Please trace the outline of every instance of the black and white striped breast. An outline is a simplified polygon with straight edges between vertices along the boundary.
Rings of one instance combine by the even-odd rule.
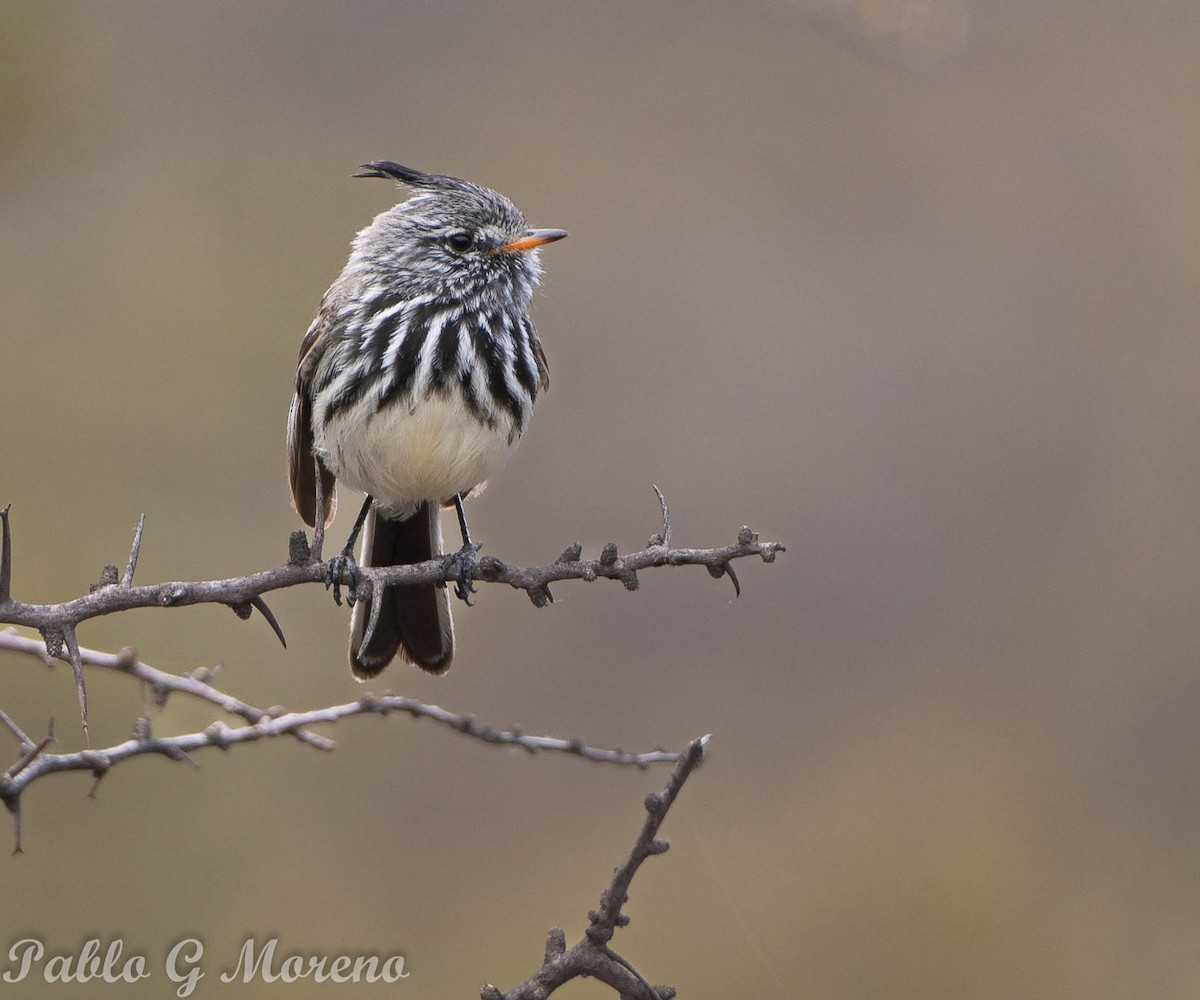
[[[414,412],[427,397],[458,395],[470,416],[493,430],[503,430],[511,440],[524,433],[541,385],[535,328],[525,311],[473,302],[448,302],[445,298],[430,296],[407,298],[382,288],[373,294],[342,308],[334,318],[329,347],[318,364],[312,388],[315,421],[321,422],[338,417],[369,398],[377,408],[405,406]]]

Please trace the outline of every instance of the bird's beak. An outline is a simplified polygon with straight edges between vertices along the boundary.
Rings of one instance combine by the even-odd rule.
[[[519,238],[498,248],[495,252],[501,252],[522,251],[532,249],[565,238],[568,234],[565,230],[557,229],[532,229],[527,231]]]

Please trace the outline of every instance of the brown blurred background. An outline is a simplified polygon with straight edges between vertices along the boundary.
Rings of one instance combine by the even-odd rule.
[[[1180,2],[958,3],[947,0],[718,3],[0,3],[0,501],[12,503],[17,598],[65,601],[125,555],[138,512],[148,515],[141,582],[234,575],[281,563],[295,519],[284,482],[283,428],[298,343],[354,232],[398,198],[390,185],[348,179],[359,162],[384,157],[496,186],[536,224],[569,228],[572,239],[543,253],[548,277],[534,309],[554,378],[518,456],[471,511],[485,550],[519,563],[548,562],[570,542],[638,548],[657,527],[656,482],[670,500],[679,545],[725,544],[743,522],[790,547],[774,566],[740,564],[743,598],[702,571],[649,571],[633,596],[615,585],[560,585],[550,610],[494,586],[458,616],[460,654],[444,679],[394,667],[379,686],[507,725],[640,749],[715,733],[711,756],[664,827],[675,847],[639,876],[617,946],[650,977],[693,997],[1195,997],[1200,990],[1200,553],[1197,540],[1200,238],[1200,6]],[[341,724],[332,756],[284,741],[198,755],[199,770],[153,758],[119,766],[90,801],[80,773],[38,781],[24,799],[26,855],[0,862],[0,949],[30,933],[67,952],[93,934],[146,954],[155,976],[121,995],[168,997],[162,955],[183,936],[205,940],[208,974],[195,995],[474,997],[485,979],[507,989],[537,966],[548,926],[575,938],[640,821],[642,796],[666,776],[487,748],[427,724],[392,717]],[[290,645],[216,607],[136,613],[87,624],[79,638],[177,672],[222,662],[224,687],[256,704],[311,708],[360,696],[344,662],[346,613],[311,586],[272,598]],[[279,935],[284,952],[404,952],[412,976],[400,986],[221,986],[245,938]],[[4,654],[0,705],[34,732],[55,716],[62,751],[82,746],[69,671]],[[92,672],[92,745],[123,740],[142,705],[133,684]],[[215,712],[177,699],[153,719],[160,734],[202,729]],[[24,983],[8,996],[114,996],[114,990]],[[561,997],[611,996],[597,984],[575,983]]]

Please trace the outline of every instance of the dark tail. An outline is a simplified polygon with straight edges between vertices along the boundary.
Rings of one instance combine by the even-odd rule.
[[[349,659],[353,676],[364,680],[376,677],[396,655],[431,673],[440,674],[449,668],[453,657],[454,634],[447,588],[428,585],[387,587],[375,599],[381,602],[375,627],[365,645],[363,639],[372,617],[372,601],[359,600],[352,616]],[[364,566],[385,567],[426,561],[441,554],[441,533],[437,507],[426,501],[411,518],[400,521],[386,519],[372,508],[364,526],[360,563]]]

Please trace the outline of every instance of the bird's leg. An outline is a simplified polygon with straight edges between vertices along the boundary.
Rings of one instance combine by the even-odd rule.
[[[473,577],[477,566],[476,555],[482,544],[472,541],[465,514],[461,494],[455,494],[454,502],[464,546],[460,550],[445,557],[440,574],[440,582],[444,584],[449,576],[455,579],[455,595],[469,606],[473,604],[471,596],[475,591]]]
[[[353,557],[353,548],[372,505],[373,499],[369,493],[365,498],[346,544],[338,555],[331,558],[326,565],[325,576],[326,589],[332,587],[335,604],[341,605],[341,585],[344,581],[348,585],[347,598],[347,605],[353,608],[356,598],[356,587],[360,573]]]
[[[461,493],[457,493],[454,498],[454,503],[458,520],[464,548],[472,547],[473,543],[471,538],[463,504]]]

